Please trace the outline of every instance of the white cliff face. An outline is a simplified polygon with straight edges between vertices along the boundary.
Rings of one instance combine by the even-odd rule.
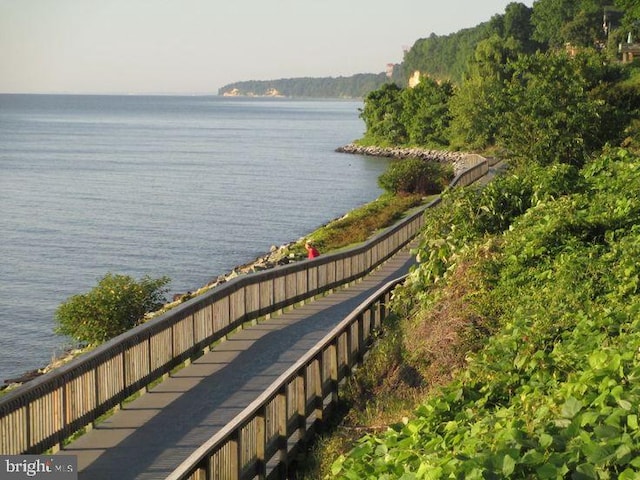
[[[235,88],[231,90],[223,93],[223,96],[239,96],[241,95],[239,90],[236,88]]]
[[[254,92],[248,91],[250,92],[243,92],[236,88],[231,89],[231,90],[223,92],[222,96],[229,97],[237,97],[241,96],[252,97],[285,97],[277,89],[273,88],[268,89],[264,94],[257,94]]]
[[[275,88],[270,88],[265,94],[265,96],[276,97],[283,97],[283,95]]]
[[[408,86],[409,84],[409,88],[413,88],[419,84],[420,82],[420,76],[421,76],[420,72],[416,70],[413,73],[409,79]]]

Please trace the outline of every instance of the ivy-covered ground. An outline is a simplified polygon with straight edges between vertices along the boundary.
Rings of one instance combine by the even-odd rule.
[[[406,310],[408,301],[422,313],[435,303],[429,292],[455,278],[463,265],[473,271],[475,290],[465,292],[468,322],[460,331],[470,349],[453,381],[423,402],[412,417],[377,434],[364,435],[350,452],[334,461],[330,477],[345,479],[533,478],[614,479],[640,479],[640,183],[640,158],[627,150],[610,150],[581,169],[563,164],[514,170],[481,190],[451,191],[444,195],[442,206],[430,213],[422,244],[417,253],[422,265],[412,273],[410,284],[396,295],[397,308]]]

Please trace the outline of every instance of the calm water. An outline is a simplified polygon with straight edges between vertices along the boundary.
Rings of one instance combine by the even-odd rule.
[[[0,380],[44,365],[70,342],[54,334],[54,309],[72,295],[89,291],[107,271],[136,277],[169,275],[171,293],[190,291],[277,246],[297,239],[326,222],[380,195],[376,181],[388,163],[384,160],[334,153],[335,148],[362,136],[364,126],[358,115],[359,102],[191,97],[0,95],[0,256]]]

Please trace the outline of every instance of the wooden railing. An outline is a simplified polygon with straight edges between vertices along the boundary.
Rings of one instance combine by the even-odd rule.
[[[98,418],[132,395],[144,389],[182,363],[198,357],[212,345],[245,323],[275,312],[331,289],[350,283],[364,276],[405,246],[422,229],[424,208],[419,210],[361,245],[340,253],[323,255],[313,260],[304,261],[236,278],[204,294],[192,299],[160,316],[117,337],[61,367],[23,385],[8,393],[0,399],[0,454],[41,453],[51,448],[58,449],[64,440],[82,428],[92,425]],[[459,175],[452,181],[451,186],[468,185],[487,173],[490,162],[480,157],[478,164]],[[423,208],[434,205],[438,199]]]
[[[290,461],[295,458],[301,446],[332,411],[337,403],[339,385],[361,361],[371,342],[373,332],[380,327],[387,314],[386,306],[396,285],[404,281],[403,277],[387,283],[366,300],[291,367],[270,385],[268,389],[191,455],[168,476],[166,480],[190,480],[219,479],[230,480],[286,478]]]

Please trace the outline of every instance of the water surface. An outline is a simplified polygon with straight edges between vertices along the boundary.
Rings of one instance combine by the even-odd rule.
[[[171,278],[171,293],[190,291],[278,246],[297,239],[321,225],[380,195],[377,178],[387,166],[386,160],[334,153],[335,148],[362,136],[364,126],[358,115],[359,101],[300,101],[277,99],[232,99],[221,97],[0,95],[0,256],[0,380],[43,366],[70,343],[53,333],[55,308],[74,294],[87,292],[107,273]]]

